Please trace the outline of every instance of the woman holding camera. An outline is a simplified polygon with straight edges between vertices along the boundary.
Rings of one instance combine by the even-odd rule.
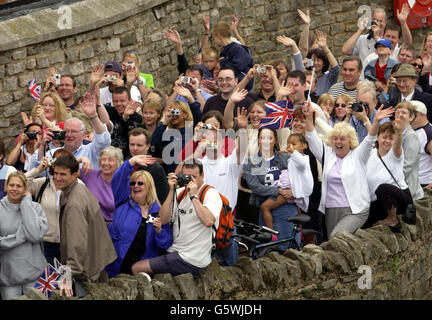
[[[322,193],[320,204],[320,211],[324,212],[328,238],[331,239],[337,232],[342,231],[354,232],[365,223],[369,215],[370,197],[366,173],[366,166],[378,131],[379,121],[388,117],[394,112],[391,108],[383,110],[383,105],[376,111],[373,124],[367,123],[368,135],[359,145],[355,129],[345,122],[336,124],[328,136],[329,146],[324,145],[318,135],[314,125],[311,105],[303,106],[303,112],[306,116],[306,135],[310,149],[317,159],[323,164]]]
[[[160,218],[158,216],[160,205],[156,195],[155,185],[152,176],[147,171],[139,170],[131,174],[130,179],[129,188],[130,196],[127,201],[116,208],[112,222],[108,228],[111,237],[117,254],[118,258],[104,269],[111,277],[115,277],[118,273],[132,274],[131,268],[134,263],[141,260],[155,257],[159,255],[159,250],[166,250],[172,245],[172,235],[168,224],[162,225]],[[113,188],[114,186],[119,181],[112,180]],[[142,161],[137,161],[144,165]]]
[[[168,106],[165,115],[165,123],[163,123],[156,128],[153,134],[151,144],[152,154],[164,168],[167,174],[175,171],[178,161],[178,153],[181,151],[188,141],[186,141],[186,130],[191,130],[201,120],[202,116],[199,103],[194,101],[194,99],[187,88],[182,88],[190,94],[182,93],[188,97],[189,105],[181,101],[177,101]],[[162,159],[164,148],[168,146],[170,147],[169,154],[165,155],[166,159]],[[170,139],[167,141],[162,138],[164,135]],[[176,141],[175,145],[172,143]]]
[[[51,92],[45,92],[41,97],[39,102],[33,109],[31,114],[33,119],[38,119],[41,123],[43,125],[44,131],[48,128],[55,130],[63,130],[64,126],[64,121],[69,117],[64,103],[60,96],[55,93]]]
[[[41,125],[37,123],[30,123],[25,127],[24,131],[18,138],[16,144],[9,154],[6,159],[6,164],[13,166],[19,171],[26,172],[30,170],[31,161],[31,157],[34,152],[38,149],[41,143],[42,133],[43,130]]]
[[[0,275],[0,290],[2,299],[7,300],[27,293],[33,287],[35,282],[39,277],[46,265],[46,260],[44,257],[41,246],[42,238],[47,231],[47,219],[40,204],[33,202],[27,190],[27,182],[26,178],[22,172],[17,171],[10,174],[6,182],[6,186],[7,196],[0,200],[0,264],[1,268]]]

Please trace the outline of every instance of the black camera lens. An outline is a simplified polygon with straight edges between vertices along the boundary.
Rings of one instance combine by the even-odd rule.
[[[37,138],[37,134],[39,133],[30,131],[25,133],[28,138],[28,139],[32,140],[36,140]]]
[[[362,112],[363,110],[363,106],[361,102],[355,102],[357,103],[353,103],[351,107],[354,113],[355,112]]]
[[[177,185],[179,188],[183,187],[188,184],[191,180],[191,176],[186,174],[177,174]]]
[[[64,140],[65,138],[66,132],[64,131],[53,131],[53,140]]]

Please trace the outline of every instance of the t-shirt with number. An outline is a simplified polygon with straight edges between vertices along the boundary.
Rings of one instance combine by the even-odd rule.
[[[211,263],[211,257],[213,230],[213,227],[207,227],[202,223],[197,214],[194,206],[188,193],[180,203],[174,202],[172,218],[173,224],[173,245],[166,251],[171,252],[177,251],[181,258],[185,261],[199,268],[203,268]],[[215,226],[219,226],[219,217],[222,207],[222,201],[217,190],[213,188],[207,190],[204,198],[203,207],[208,208],[215,218]],[[184,189],[184,187],[176,190],[176,198]],[[197,194],[201,191],[201,187]]]

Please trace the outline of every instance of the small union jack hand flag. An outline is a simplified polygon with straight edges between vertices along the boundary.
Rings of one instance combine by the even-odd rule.
[[[58,289],[59,284],[58,281],[61,276],[49,263],[45,268],[39,279],[35,283],[34,287],[38,290],[43,294],[49,298],[51,294],[52,291]]]
[[[294,105],[292,100],[282,100],[284,101],[268,102],[265,104],[266,110],[266,116],[261,119],[260,128],[264,127],[276,130],[288,127],[291,129],[293,117]]]
[[[29,89],[30,93],[30,95],[35,99],[33,100],[38,101],[40,100],[41,88],[39,85],[38,86],[35,79],[32,79],[28,84]]]

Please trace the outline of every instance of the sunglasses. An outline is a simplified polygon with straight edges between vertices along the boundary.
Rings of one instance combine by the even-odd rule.
[[[422,64],[412,63],[412,66],[417,67],[421,69],[423,68],[423,65]]]
[[[136,184],[140,186],[143,186],[144,184],[144,182],[140,181],[131,181],[130,184],[130,186],[135,186]]]
[[[335,107],[341,107],[345,108],[346,106],[346,104],[342,103],[343,104],[335,103]]]

